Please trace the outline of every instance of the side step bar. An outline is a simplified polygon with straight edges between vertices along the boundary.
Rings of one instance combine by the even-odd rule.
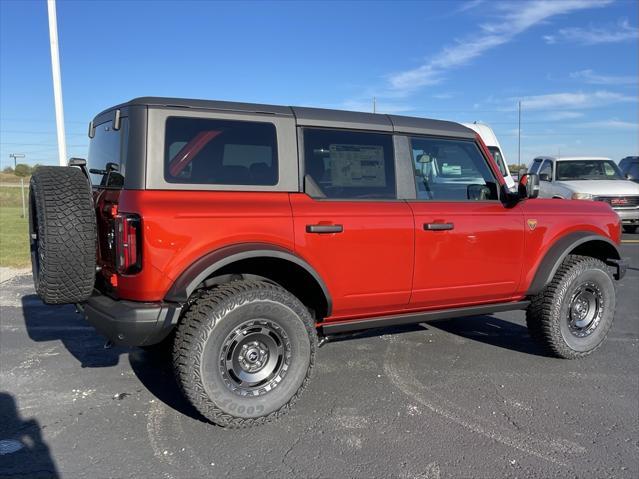
[[[320,325],[325,335],[354,331],[372,328],[377,328],[409,324],[418,323],[432,320],[445,319],[494,313],[499,312],[525,309],[529,305],[530,301],[517,301],[519,302],[497,303],[470,307],[456,308],[407,314],[376,317],[368,319],[363,319],[324,323]]]

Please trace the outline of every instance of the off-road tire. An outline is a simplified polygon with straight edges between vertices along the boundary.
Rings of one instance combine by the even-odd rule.
[[[230,428],[243,428],[263,424],[283,415],[291,408],[307,385],[312,373],[317,342],[317,336],[314,321],[306,307],[291,293],[277,285],[265,281],[243,280],[224,284],[202,293],[191,303],[176,330],[173,352],[173,362],[177,380],[185,396],[202,415],[215,424]],[[225,341],[246,324],[257,320],[269,321],[282,328],[291,347],[288,368],[280,382],[272,389],[250,397],[240,396],[225,382],[223,368]]]
[[[89,298],[94,287],[96,266],[96,218],[90,185],[80,169],[72,167],[59,167],[41,166],[35,170],[30,180],[29,201],[29,228],[32,269],[36,292],[46,304],[63,304],[84,302]]]
[[[632,234],[636,233],[638,226],[634,225],[623,225],[623,230],[625,233]]]
[[[568,359],[575,359],[587,356],[600,347],[606,337],[613,322],[616,302],[614,283],[609,269],[603,261],[595,258],[577,255],[569,255],[560,266],[551,282],[540,293],[533,297],[526,313],[526,320],[530,336],[540,342],[551,355]],[[575,295],[584,284],[595,285],[601,296],[600,300],[601,316],[591,333],[584,337],[578,337],[571,332],[570,319],[570,308]]]

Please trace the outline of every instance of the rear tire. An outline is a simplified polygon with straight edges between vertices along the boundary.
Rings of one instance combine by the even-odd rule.
[[[595,258],[576,255],[569,255],[560,266],[553,279],[542,292],[532,298],[531,303],[527,310],[526,319],[530,335],[544,346],[550,354],[561,358],[574,359],[587,356],[601,346],[613,322],[616,302],[614,284],[611,274],[605,263]]]
[[[190,306],[177,328],[173,352],[173,361],[178,381],[186,397],[201,414],[213,423],[230,428],[244,428],[265,423],[286,413],[304,390],[311,376],[315,355],[317,339],[314,322],[307,308],[287,290],[268,282],[250,280],[227,283],[202,293]]]
[[[80,169],[71,167],[57,167],[43,166],[36,169],[30,180],[29,203],[29,228],[32,269],[36,292],[46,304],[62,304],[83,302],[89,298],[94,288],[96,264],[96,219],[91,189],[88,180]]]
[[[636,233],[638,226],[636,225],[623,225],[623,230],[625,233],[632,234]]]

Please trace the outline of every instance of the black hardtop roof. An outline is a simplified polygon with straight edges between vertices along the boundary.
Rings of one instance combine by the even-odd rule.
[[[299,126],[319,126],[341,128],[366,129],[380,131],[437,135],[470,138],[476,137],[474,131],[458,123],[447,121],[405,116],[305,107],[272,105],[226,101],[187,99],[160,97],[140,97],[110,108],[98,114],[96,118],[114,109],[137,106],[192,109],[203,110],[221,110],[275,115],[280,116],[294,117]]]

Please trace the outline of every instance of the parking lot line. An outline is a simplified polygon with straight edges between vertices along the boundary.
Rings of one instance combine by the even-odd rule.
[[[639,243],[639,240],[622,240],[621,243]]]

